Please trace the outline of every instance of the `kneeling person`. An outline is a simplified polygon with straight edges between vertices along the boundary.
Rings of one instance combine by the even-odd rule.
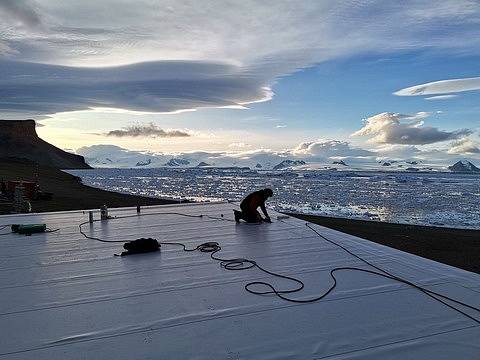
[[[269,197],[273,196],[273,191],[268,188],[261,190],[257,191],[250,194],[242,201],[240,205],[241,211],[234,210],[235,220],[238,223],[242,219],[249,223],[271,222],[271,220],[266,210],[265,206],[265,202]],[[258,211],[259,206],[265,216],[263,219]]]

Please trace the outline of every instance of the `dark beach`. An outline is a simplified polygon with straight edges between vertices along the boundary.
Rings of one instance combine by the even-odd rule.
[[[289,214],[299,218],[372,241],[377,243],[440,262],[480,274],[480,230],[458,229],[442,227],[411,225],[349,219],[297,214]]]
[[[99,209],[103,204],[113,208],[116,207],[155,205],[178,203],[176,201],[123,194],[115,192],[102,190],[83,185],[78,177],[72,175],[52,167],[44,166],[37,167],[32,162],[13,159],[0,161],[0,179],[16,181],[18,180],[29,181],[37,181],[42,191],[54,194],[51,200],[35,200],[31,201],[33,212],[43,212],[92,209]],[[0,214],[9,214],[12,208],[12,202],[0,202]]]
[[[397,224],[298,214],[290,214],[302,219],[398,249],[473,272],[480,273],[480,231],[476,230],[456,229],[438,227]],[[143,205],[155,205],[176,203],[175,201],[137,196],[102,190],[83,185],[78,177],[72,175],[52,167],[43,166],[37,167],[31,162],[13,159],[0,161],[0,179],[11,180],[38,181],[42,191],[53,193],[52,200],[32,200],[32,208],[33,212],[43,212],[73,210],[98,209],[105,204],[110,208]],[[12,207],[11,202],[0,202],[0,214],[9,214]]]

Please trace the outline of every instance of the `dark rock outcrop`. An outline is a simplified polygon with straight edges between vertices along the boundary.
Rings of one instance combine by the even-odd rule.
[[[145,160],[147,161],[141,161],[137,162],[135,166],[138,167],[143,166],[147,166],[151,164],[152,162],[152,160],[150,159]]]
[[[178,158],[171,158],[166,164],[165,162],[165,166],[169,166],[173,167],[180,166],[186,166],[190,164],[190,161],[186,159]]]
[[[61,169],[86,169],[91,168],[85,161],[82,156],[77,155],[66,152],[50,144],[38,137],[35,128],[35,120],[0,120],[0,158],[11,158],[26,159],[39,164]]]
[[[291,167],[304,165],[306,164],[305,161],[301,160],[292,160],[286,159],[288,160],[283,160],[282,162],[278,164],[273,167],[273,170],[279,170],[286,169]]]

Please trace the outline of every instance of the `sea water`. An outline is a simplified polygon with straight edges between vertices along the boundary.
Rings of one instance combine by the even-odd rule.
[[[276,210],[339,217],[414,224],[480,229],[480,176],[476,175],[448,173],[407,173],[363,171],[335,171],[315,170],[293,171],[262,171],[232,168],[165,168],[143,169],[109,169],[75,170],[69,172],[82,178],[84,184],[104,189],[138,195],[180,200],[185,199],[195,201],[213,201],[226,200],[239,201],[249,192],[267,187],[272,188],[275,195],[268,203],[270,207]]]

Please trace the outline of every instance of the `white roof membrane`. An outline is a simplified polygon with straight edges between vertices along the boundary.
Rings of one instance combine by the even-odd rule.
[[[256,295],[246,292],[243,285],[252,281],[266,281],[281,289],[296,287],[295,283],[268,275],[255,268],[242,271],[227,271],[207,253],[182,251],[180,247],[164,245],[159,253],[117,257],[112,254],[122,252],[122,244],[100,242],[86,239],[79,233],[78,224],[88,219],[81,211],[0,216],[0,225],[16,223],[45,223],[51,228],[59,228],[57,232],[27,236],[11,234],[0,236],[0,359],[320,359],[480,359],[480,325],[407,285],[385,278],[356,271],[340,271],[336,273],[338,286],[322,300],[307,304],[290,303],[272,295]],[[142,213],[151,215],[108,220],[82,226],[86,234],[108,240],[132,240],[142,237],[152,237],[164,242],[181,242],[192,248],[206,241],[217,241],[223,249],[215,255],[224,258],[249,258],[271,271],[298,278],[306,284],[303,291],[285,295],[299,300],[319,296],[331,286],[330,270],[335,267],[357,267],[374,270],[340,248],[320,238],[300,220],[293,218],[278,221],[273,211],[273,224],[251,225],[206,218],[194,218],[164,213],[207,214],[232,220],[233,203],[171,205],[142,208]],[[318,232],[378,266],[417,284],[474,306],[480,307],[480,276],[317,225],[312,225]],[[111,210],[113,216],[136,215],[136,209]],[[479,320],[480,313],[449,302]]]

